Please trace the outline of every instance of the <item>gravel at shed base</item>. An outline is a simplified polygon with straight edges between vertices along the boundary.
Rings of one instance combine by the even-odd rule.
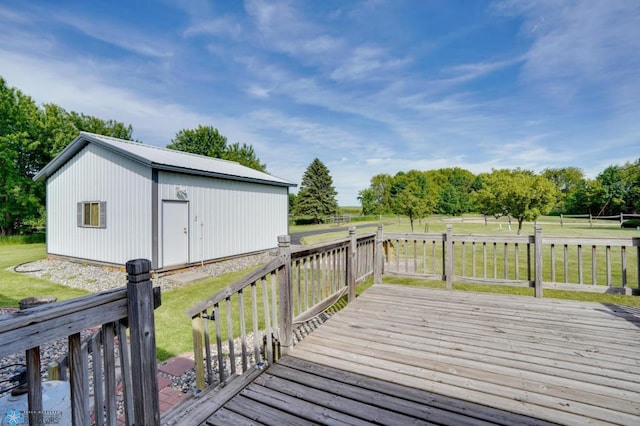
[[[16,272],[22,273],[75,288],[83,289],[93,292],[100,292],[124,286],[127,284],[126,273],[116,268],[92,265],[85,263],[55,259],[45,259],[21,265],[15,268]],[[194,266],[187,269],[189,271],[197,271],[212,277],[245,269],[269,261],[271,256],[267,253],[260,253],[221,261],[200,266]],[[154,284],[166,290],[190,284],[171,280],[171,274],[161,274],[161,276],[153,279]]]

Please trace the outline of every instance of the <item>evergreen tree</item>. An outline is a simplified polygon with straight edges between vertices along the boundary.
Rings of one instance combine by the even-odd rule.
[[[295,201],[294,214],[301,216],[308,216],[312,217],[315,223],[320,223],[323,217],[336,214],[338,210],[338,205],[336,199],[337,192],[336,192],[328,169],[319,159],[315,158],[306,170],[303,176],[301,186]]]

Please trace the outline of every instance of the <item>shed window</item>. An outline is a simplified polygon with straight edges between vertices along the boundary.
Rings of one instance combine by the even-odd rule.
[[[77,206],[77,222],[79,227],[83,227],[106,228],[106,202],[96,201],[91,201],[89,202],[80,202]]]

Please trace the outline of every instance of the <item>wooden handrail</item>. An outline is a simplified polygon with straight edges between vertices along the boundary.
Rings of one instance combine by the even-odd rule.
[[[40,352],[43,344],[66,337],[68,341],[68,353],[63,364],[52,367],[51,374],[69,380],[71,408],[70,418],[73,425],[90,424],[90,416],[99,419],[96,424],[101,424],[104,416],[108,424],[117,424],[116,396],[117,386],[116,379],[115,350],[119,351],[126,424],[159,425],[159,407],[156,374],[155,326],[153,320],[153,311],[160,303],[159,292],[152,288],[150,277],[150,260],[139,259],[127,263],[128,283],[126,287],[18,311],[0,322],[0,358],[21,351],[26,351],[27,372],[27,399],[30,424],[43,424],[43,402]],[[94,411],[90,412],[89,393],[89,359],[90,355],[93,361]],[[100,326],[100,331],[83,340],[80,332]],[[125,323],[129,326],[132,347],[130,363]],[[89,356],[89,343],[93,345],[92,352]],[[120,341],[116,349],[115,338]],[[68,374],[61,369],[68,368]]]
[[[453,282],[471,282],[535,287],[535,296],[542,297],[542,288],[553,288],[567,290],[609,292],[629,294],[631,290],[628,286],[635,279],[640,290],[640,238],[632,237],[602,238],[545,236],[539,227],[534,235],[456,235],[451,228],[448,233],[437,234],[391,233],[384,236],[387,257],[385,263],[387,273],[444,280],[451,289]],[[478,273],[476,267],[478,262],[482,270]],[[584,267],[586,262],[590,263],[590,269]],[[557,264],[561,267],[559,274]]]
[[[226,299],[232,295],[249,286],[260,279],[282,267],[283,263],[283,259],[280,257],[277,258],[260,268],[235,282],[229,286],[221,290],[205,300],[198,303],[187,310],[186,315],[191,318],[203,311],[210,308]]]
[[[0,357],[2,357],[31,348],[36,347],[53,340],[71,335],[105,323],[114,322],[127,317],[127,291],[126,287],[55,303],[43,305],[12,313],[9,318],[0,321],[0,336],[2,336],[2,343],[0,347]]]
[[[301,247],[291,247],[288,236],[279,237],[279,256],[269,263],[188,309],[185,314],[192,319],[196,381],[198,389],[205,389],[205,373],[209,385],[214,384],[213,363],[217,364],[219,381],[223,382],[236,374],[236,360],[241,360],[243,373],[249,368],[247,360],[252,357],[251,363],[271,362],[293,347],[294,342],[293,335],[294,323],[317,315],[345,294],[349,294],[352,301],[355,296],[355,286],[373,273],[376,234],[365,234],[357,237],[353,227],[348,238]],[[253,352],[247,345],[247,324],[245,320],[252,320]],[[215,324],[215,345],[210,344],[209,323]],[[235,329],[232,323],[236,316],[239,321],[239,330]],[[220,313],[222,308],[226,311],[226,316]],[[229,369],[228,373],[224,371],[224,365]],[[240,345],[240,354],[235,353]],[[216,355],[212,354],[215,346]]]

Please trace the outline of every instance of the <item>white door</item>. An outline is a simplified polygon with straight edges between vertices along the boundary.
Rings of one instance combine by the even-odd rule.
[[[189,237],[188,202],[162,201],[162,229],[163,267],[186,264],[189,259]]]

